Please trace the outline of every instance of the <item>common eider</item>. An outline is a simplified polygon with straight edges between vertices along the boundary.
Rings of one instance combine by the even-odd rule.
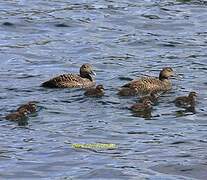
[[[28,116],[29,115],[36,112],[37,110],[37,106],[34,101],[30,101],[32,102],[29,102],[20,106],[16,111],[9,114],[5,116],[5,119],[13,121],[17,121],[27,118]]]
[[[147,112],[152,110],[152,102],[149,100],[145,100],[145,101],[141,103],[137,103],[133,104],[130,108],[133,112]]]
[[[6,115],[5,119],[7,120],[14,121],[24,120],[23,119],[27,118],[27,112],[23,111],[18,111],[11,113],[7,115]]]
[[[143,94],[148,94],[152,92],[156,93],[159,92],[165,92],[171,90],[172,86],[171,82],[169,78],[173,76],[174,74],[174,73],[173,69],[169,67],[165,67],[160,71],[159,78],[153,77],[143,77],[139,79],[132,80],[132,81],[128,83],[123,86],[122,87],[118,93],[118,95],[123,96],[131,96]]]
[[[84,95],[92,97],[100,97],[104,95],[104,89],[103,85],[98,85],[94,88],[90,88],[86,89],[86,90],[84,94]]]
[[[190,92],[188,96],[182,96],[178,97],[173,101],[177,107],[188,108],[193,108],[195,107],[197,94],[196,92]]]
[[[40,86],[44,87],[53,88],[84,88],[91,87],[95,85],[95,82],[91,75],[95,75],[94,71],[93,70],[92,65],[88,64],[83,64],[80,69],[80,74],[63,74],[55,77],[41,84],[43,85]]]

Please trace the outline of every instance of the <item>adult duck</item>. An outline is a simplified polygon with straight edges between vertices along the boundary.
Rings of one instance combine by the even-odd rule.
[[[165,92],[171,90],[172,86],[170,79],[174,74],[174,73],[173,69],[169,67],[166,67],[161,70],[158,78],[154,77],[143,77],[139,79],[132,80],[132,81],[122,86],[123,87],[119,90],[118,95],[123,96],[132,96],[137,95],[150,94],[151,92],[155,93],[160,92]]]
[[[95,82],[93,78],[92,79],[92,75],[96,75],[95,74],[93,70],[92,65],[88,64],[83,64],[80,68],[80,74],[63,74],[55,77],[41,84],[43,85],[40,86],[44,87],[53,88],[84,88],[91,87],[95,85]]]

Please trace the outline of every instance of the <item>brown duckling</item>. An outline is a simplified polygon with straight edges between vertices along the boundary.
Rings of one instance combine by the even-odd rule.
[[[79,75],[75,74],[63,74],[55,77],[41,84],[43,85],[40,86],[51,88],[84,88],[91,87],[95,85],[95,82],[91,75],[95,75],[94,71],[93,70],[92,65],[88,64],[83,64],[80,69],[80,73]]]
[[[142,103],[136,103],[129,108],[134,112],[144,112],[151,111],[152,107],[152,102],[150,100],[146,100]]]
[[[32,102],[29,102],[26,104],[21,105],[15,112],[8,114],[5,118],[5,119],[13,121],[16,121],[21,120],[27,117],[27,115],[34,113],[37,111],[37,104],[36,106],[35,102],[31,101]]]
[[[143,94],[148,94],[151,92],[165,92],[171,90],[172,86],[171,81],[168,79],[174,75],[174,73],[173,69],[169,67],[165,67],[160,71],[159,78],[153,77],[143,77],[139,79],[132,80],[132,81],[128,83],[123,86],[122,87],[118,93],[118,95],[123,96],[131,96]]]
[[[191,108],[195,107],[196,100],[197,94],[196,92],[190,92],[188,96],[184,96],[178,97],[173,101],[177,107],[187,108]]]
[[[17,110],[17,111],[26,112],[27,112],[27,114],[35,113],[37,110],[37,104],[36,106],[35,102],[29,102],[26,104],[24,104],[20,106]]]
[[[5,119],[12,121],[17,121],[22,120],[26,118],[27,118],[27,112],[25,111],[17,111],[12,113],[11,113],[6,116]]]
[[[92,97],[100,97],[104,95],[104,89],[103,85],[98,85],[94,88],[88,88],[84,94],[84,95]]]
[[[144,103],[143,102],[148,100],[152,102],[152,104],[156,104],[158,100],[159,96],[159,95],[153,92],[152,91],[149,95],[141,97],[139,100],[140,103]]]

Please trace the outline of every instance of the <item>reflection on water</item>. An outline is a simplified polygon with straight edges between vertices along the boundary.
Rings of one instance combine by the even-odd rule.
[[[63,0],[49,1],[38,0],[34,1],[10,1],[2,0],[0,4],[0,85],[1,134],[0,141],[0,176],[4,179],[28,179],[32,178],[67,179],[109,179],[187,179],[191,178],[200,179],[206,179],[206,130],[207,126],[206,117],[206,85],[207,61],[206,42],[207,34],[206,29],[207,23],[206,18],[207,14],[205,1],[183,0],[170,0],[156,1],[152,0],[136,1],[123,0],[119,1],[96,0],[84,1],[67,1]],[[143,75],[157,76],[159,72],[165,66],[171,66],[182,78],[173,80],[173,88],[171,92],[161,96],[158,104],[154,106],[150,116],[145,117],[135,116],[127,107],[136,102],[136,97],[123,98],[116,95],[119,87],[130,80]],[[76,73],[78,68],[84,63],[91,63],[95,67],[97,84],[103,84],[106,89],[105,97],[92,99],[84,96],[84,91],[75,89],[47,89],[40,87],[41,83],[58,74],[70,72]],[[19,127],[18,123],[7,121],[2,117],[21,104],[32,100],[38,101],[39,110],[37,115],[32,116]],[[172,101],[178,96],[185,94],[193,90],[199,93],[198,103],[195,112],[175,107]],[[109,143],[118,145],[117,150],[91,151],[74,149],[70,145],[75,143],[85,144],[102,143]]]

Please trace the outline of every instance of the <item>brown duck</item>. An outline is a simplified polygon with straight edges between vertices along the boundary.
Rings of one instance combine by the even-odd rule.
[[[136,103],[129,108],[134,112],[146,112],[151,111],[152,107],[152,102],[150,100],[146,100],[142,103]]]
[[[13,121],[17,121],[27,118],[27,115],[34,113],[37,111],[37,107],[35,103],[36,102],[29,102],[26,104],[21,105],[18,109],[17,107],[17,110],[15,112],[8,114],[5,118],[5,119]]]
[[[175,74],[174,73],[173,69],[169,67],[165,67],[160,71],[159,78],[153,77],[145,77],[138,79],[133,80],[123,86],[122,87],[118,93],[118,95],[123,96],[131,96],[143,94],[148,94],[152,92],[164,92],[169,91],[172,87],[171,81],[168,79]]]
[[[190,92],[188,96],[184,96],[178,97],[174,100],[175,105],[178,107],[187,108],[191,108],[195,107],[196,100],[197,94],[196,92]]]
[[[98,85],[94,88],[89,88],[85,91],[84,95],[92,97],[100,97],[104,95],[104,89],[103,85]]]
[[[5,119],[12,121],[17,121],[27,118],[27,112],[23,111],[17,111],[12,113],[11,113],[6,116]]]
[[[30,113],[28,114],[35,113],[37,110],[37,104],[36,106],[35,102],[29,102],[26,104],[24,104],[20,106],[17,110],[18,111],[22,112],[26,112],[27,114]]]
[[[158,100],[159,97],[158,94],[157,94],[153,92],[152,91],[149,95],[141,97],[139,100],[140,103],[144,103],[143,102],[148,100],[152,102],[152,104],[156,104]]]
[[[93,70],[91,65],[89,64],[83,64],[80,69],[80,73],[79,75],[75,74],[63,74],[55,77],[41,84],[43,85],[40,86],[51,88],[84,88],[91,87],[95,85],[95,82],[91,75],[95,75],[94,71]]]

